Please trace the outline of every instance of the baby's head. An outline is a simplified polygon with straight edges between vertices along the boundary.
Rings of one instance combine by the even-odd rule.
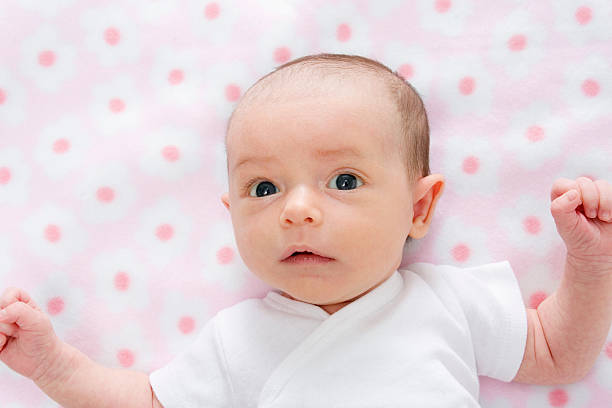
[[[398,75],[378,62],[359,56],[322,54],[300,58],[285,64],[259,80],[243,95],[228,123],[226,138],[229,190],[221,199],[230,212],[238,250],[250,271],[272,286],[295,299],[322,306],[331,313],[377,286],[394,272],[401,263],[404,245],[411,238],[421,239],[428,230],[437,200],[443,191],[444,181],[442,174],[429,175],[429,128],[423,103],[414,89]],[[325,263],[300,264],[283,261],[286,252],[292,245],[307,246],[317,253],[334,260]]]

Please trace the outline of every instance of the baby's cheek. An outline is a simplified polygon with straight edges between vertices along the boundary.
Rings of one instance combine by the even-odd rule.
[[[257,258],[257,254],[261,251],[257,247],[257,243],[261,242],[262,237],[258,237],[256,233],[257,227],[254,222],[247,223],[239,223],[235,226],[234,231],[237,246],[246,263],[247,265]]]
[[[393,218],[383,218],[369,227],[370,240],[370,252],[380,260],[386,262],[394,262],[398,255],[401,257],[403,251],[405,240],[409,231],[407,231],[401,220]]]
[[[387,231],[387,226],[382,224],[362,219],[362,221],[346,227],[342,229],[342,239],[354,254],[355,259],[361,259],[380,256],[381,248],[385,247],[386,243],[389,239]]]

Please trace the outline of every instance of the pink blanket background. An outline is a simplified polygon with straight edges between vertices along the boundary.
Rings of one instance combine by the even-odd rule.
[[[419,261],[467,266],[508,259],[516,272],[526,305],[534,307],[556,288],[563,272],[565,248],[550,214],[550,189],[555,178],[584,176],[612,180],[612,4],[609,0],[573,1],[398,0],[378,1],[265,0],[255,1],[183,1],[3,0],[0,9],[0,288],[22,286],[48,312],[59,336],[101,364],[149,372],[165,364],[192,342],[199,329],[219,310],[250,297],[262,297],[269,288],[248,272],[237,253],[229,215],[219,199],[227,187],[223,140],[226,121],[241,94],[261,76],[290,59],[319,52],[358,54],[380,60],[413,83],[426,101],[431,125],[431,169],[446,176],[447,185],[429,234],[406,249],[403,264]],[[520,385],[481,378],[483,407],[612,407],[612,333],[590,374],[580,383],[558,386]],[[58,406],[32,384],[0,364],[0,407],[5,408]]]

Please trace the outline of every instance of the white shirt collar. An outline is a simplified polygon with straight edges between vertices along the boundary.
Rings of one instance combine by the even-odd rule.
[[[392,300],[399,292],[403,285],[403,278],[396,269],[390,277],[373,290],[345,306],[334,314],[335,315],[339,313],[344,314],[357,307],[358,304],[368,308],[373,307],[381,306]],[[332,316],[319,306],[301,301],[290,299],[280,294],[280,290],[275,289],[268,292],[266,296],[262,299],[266,304],[279,310],[301,316],[324,320]]]

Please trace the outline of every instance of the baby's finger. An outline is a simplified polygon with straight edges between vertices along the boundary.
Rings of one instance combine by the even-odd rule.
[[[13,287],[8,287],[0,297],[0,309],[4,308],[11,304],[19,301],[27,304],[31,307],[36,310],[41,310],[27,292],[19,288]]]
[[[31,330],[41,329],[41,322],[40,313],[38,313],[28,305],[22,302],[15,302],[0,311],[0,323],[12,324],[13,323],[17,325],[20,329]]]
[[[7,336],[6,336],[1,333],[0,334],[0,352],[2,351],[8,339],[7,340]]]
[[[605,180],[597,180],[594,182],[599,192],[599,218],[604,221],[612,221],[612,185]]]
[[[579,185],[581,191],[582,197],[583,206],[585,215],[589,218],[596,218],[597,216],[599,204],[599,192],[594,182],[588,178],[584,177],[580,177],[575,180]]]
[[[0,323],[0,334],[7,335],[5,336],[15,337],[17,333],[18,329],[18,326],[14,324]]]
[[[551,202],[564,194],[568,191],[572,189],[579,191],[579,187],[577,182],[572,179],[563,178],[559,178],[555,180],[551,189]]]

